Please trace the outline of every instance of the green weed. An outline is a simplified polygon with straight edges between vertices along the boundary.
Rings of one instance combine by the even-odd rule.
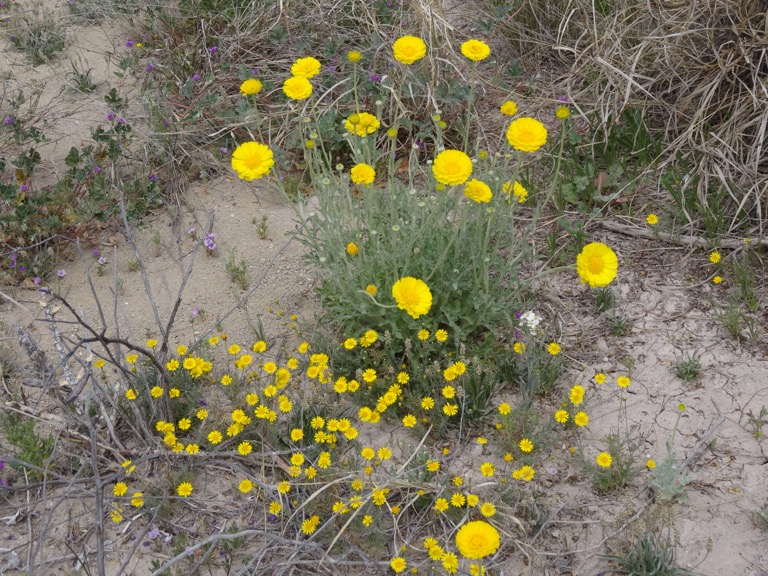
[[[50,12],[43,11],[37,14],[15,20],[16,29],[11,38],[11,42],[15,48],[27,53],[35,66],[51,61],[57,53],[64,49],[66,41],[65,30],[57,24],[57,18]]]
[[[675,561],[675,547],[671,541],[653,532],[648,532],[638,538],[634,545],[622,555],[603,556],[612,562],[611,570],[617,574],[624,574],[632,576],[693,576],[693,572],[680,568]]]
[[[235,248],[228,249],[225,261],[225,270],[229,273],[231,278],[241,289],[245,290],[248,286],[248,279],[247,274],[248,264],[246,260],[241,259],[238,263]]]
[[[691,382],[697,379],[701,372],[701,364],[696,354],[680,360],[674,364],[674,370],[678,378],[686,382]]]

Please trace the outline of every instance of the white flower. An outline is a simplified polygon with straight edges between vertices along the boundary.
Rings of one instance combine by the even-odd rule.
[[[529,330],[532,335],[536,333],[537,326],[541,323],[542,317],[538,316],[532,311],[528,311],[521,315],[520,319],[521,321],[521,325],[527,326]]]

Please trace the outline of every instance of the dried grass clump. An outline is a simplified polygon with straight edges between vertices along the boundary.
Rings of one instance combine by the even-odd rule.
[[[751,219],[757,233],[763,234],[768,188],[768,155],[765,150],[768,119],[768,4],[763,0],[704,0],[694,3],[649,0],[645,5],[614,6],[609,16],[603,17],[593,10],[591,24],[583,29],[577,19],[561,23],[558,38],[564,42],[554,47],[561,53],[574,55],[570,93],[578,104],[591,101],[604,120],[617,117],[628,107],[649,107],[668,144],[662,165],[682,156],[690,157],[689,170],[696,173],[697,196],[700,204],[706,208],[708,190],[719,189],[732,201],[723,207],[731,220],[729,231],[736,230],[740,221]],[[575,43],[567,45],[567,28],[578,26],[582,33]]]

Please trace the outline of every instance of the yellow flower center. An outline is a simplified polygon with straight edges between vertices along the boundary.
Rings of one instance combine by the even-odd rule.
[[[262,162],[262,158],[260,154],[252,154],[243,160],[248,169],[255,169],[260,166]]]
[[[588,265],[589,271],[594,274],[599,274],[603,271],[604,267],[604,261],[602,257],[598,255],[594,255],[589,258]]]
[[[471,547],[477,549],[483,549],[486,545],[486,538],[481,534],[476,534],[471,537],[470,543]]]

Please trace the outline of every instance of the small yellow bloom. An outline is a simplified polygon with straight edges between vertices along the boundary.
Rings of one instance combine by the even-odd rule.
[[[646,463],[646,467],[650,470],[654,469],[656,467],[656,463],[653,459],[649,459]]]
[[[709,259],[711,263],[716,264],[720,262],[721,260],[721,256],[719,252],[718,251],[714,251],[709,255]]]
[[[346,247],[346,251],[349,255],[354,256],[358,255],[359,251],[358,247],[355,242],[349,242]]]
[[[518,445],[521,451],[528,453],[529,453],[534,449],[534,445],[529,439],[525,438],[520,441]]]
[[[555,342],[552,342],[548,345],[547,349],[549,354],[555,356],[561,353],[561,348],[559,344]]]
[[[261,91],[262,87],[262,83],[256,79],[251,78],[244,81],[240,86],[240,92],[242,96],[256,95]]]
[[[555,113],[556,117],[561,120],[566,120],[570,115],[570,110],[568,107],[564,106],[560,106],[556,109]]]
[[[612,461],[613,461],[612,457],[609,453],[605,452],[601,452],[596,458],[596,463],[602,468],[608,468],[612,465]]]
[[[504,115],[508,116],[512,116],[516,114],[518,110],[516,103],[512,101],[506,101],[500,105],[500,112]]]
[[[362,58],[362,54],[358,51],[352,50],[347,53],[347,58],[350,62],[355,63],[359,62]]]
[[[177,494],[182,497],[188,497],[192,494],[193,490],[193,485],[188,482],[182,482],[177,488]]]
[[[238,487],[239,491],[245,494],[249,493],[253,488],[253,482],[248,479],[244,479],[239,483]]]
[[[625,376],[621,376],[617,378],[617,385],[622,388],[627,388],[630,384],[631,381],[629,377]]]
[[[652,226],[657,224],[659,220],[658,216],[654,213],[650,213],[646,218],[647,225],[648,224]]]
[[[716,284],[720,284],[723,282],[723,278],[721,276],[717,275],[713,278],[713,283]]]

